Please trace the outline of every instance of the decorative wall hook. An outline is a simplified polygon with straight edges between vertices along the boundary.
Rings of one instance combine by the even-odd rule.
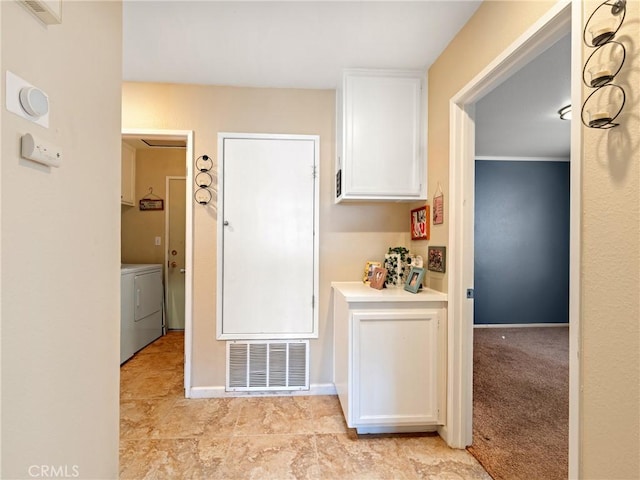
[[[194,179],[196,186],[198,187],[194,193],[194,200],[201,205],[206,205],[212,200],[212,194],[209,188],[212,184],[213,180],[209,172],[213,167],[213,159],[209,156],[205,154],[197,158],[195,162],[195,168],[198,172]]]
[[[583,40],[586,46],[596,50],[588,57],[583,69],[583,83],[589,88],[595,89],[582,104],[581,119],[584,125],[590,128],[608,129],[620,125],[614,121],[621,113],[626,100],[625,90],[620,86],[612,83],[621,70],[626,58],[626,50],[624,45],[614,39],[624,21],[626,13],[626,0],[607,0],[599,5],[588,18],[583,31]]]

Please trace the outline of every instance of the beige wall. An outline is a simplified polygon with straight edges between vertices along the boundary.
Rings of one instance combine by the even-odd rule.
[[[583,184],[581,286],[582,292],[582,413],[580,421],[581,477],[591,479],[640,479],[639,452],[640,402],[639,345],[640,241],[639,186],[640,128],[637,112],[640,83],[638,69],[632,69],[630,58],[638,58],[639,1],[627,2],[628,11],[624,29],[620,32],[629,48],[624,72],[619,77],[627,89],[627,105],[619,128],[607,131],[585,129],[582,152]],[[432,193],[438,180],[445,191],[445,224],[442,228],[432,227],[432,243],[448,244],[449,99],[454,95],[552,6],[554,2],[506,2],[490,1],[483,4],[429,70],[429,189]],[[589,2],[588,7],[597,6],[600,2]]]
[[[428,153],[429,165],[428,188],[432,195],[436,190],[439,182],[444,193],[444,223],[440,225],[432,225],[430,245],[448,245],[449,217],[449,100],[513,42],[544,13],[556,2],[550,1],[488,1],[483,3],[428,71],[429,78],[428,131]],[[449,272],[443,274],[429,274],[430,286],[446,292]]]
[[[408,206],[400,204],[334,205],[334,167],[335,92],[326,90],[264,89],[184,85],[125,83],[123,87],[123,128],[181,129],[195,131],[194,153],[195,157],[206,154],[217,158],[217,132],[320,134],[320,265],[319,338],[311,343],[311,384],[326,384],[332,381],[332,322],[330,310],[330,281],[359,280],[366,260],[381,260],[388,247],[406,244],[408,237]],[[216,212],[214,204],[207,207],[194,205],[194,261],[193,386],[210,387],[223,387],[225,380],[225,344],[215,340],[216,247]]]
[[[627,103],[619,119],[620,126],[610,130],[583,129],[583,139],[582,294],[582,360],[583,398],[581,423],[583,448],[582,458],[584,479],[640,479],[640,191],[640,71],[636,62],[640,55],[640,1],[627,1],[626,20],[617,36],[627,47],[627,60],[615,81],[626,89]],[[585,19],[601,2],[585,2]],[[585,48],[585,56],[594,50]],[[590,93],[586,87],[582,95]]]
[[[1,215],[2,395],[2,478],[30,478],[41,473],[40,464],[62,468],[83,478],[118,478],[119,384],[119,205],[120,173],[121,5],[117,2],[63,2],[63,24],[46,27],[15,1],[0,2],[1,20],[2,78],[8,69],[43,89],[50,96],[50,129],[42,128],[2,109]],[[28,131],[61,147],[64,155],[60,168],[47,168],[19,158],[19,137]]]
[[[163,264],[165,247],[165,215],[167,206],[166,183],[166,176],[185,176],[185,165],[186,151],[182,149],[157,149],[137,149],[136,154],[136,176],[134,200],[135,206],[121,206],[121,234],[122,248],[121,253],[122,263],[146,263]],[[146,196],[153,198],[161,197],[165,202],[165,211],[140,211],[137,201]],[[161,237],[161,245],[155,246],[155,236]],[[153,196],[148,196],[150,187],[153,192]]]

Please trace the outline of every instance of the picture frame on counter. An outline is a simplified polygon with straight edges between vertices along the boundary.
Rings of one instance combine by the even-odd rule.
[[[418,293],[422,285],[424,279],[425,273],[425,269],[420,267],[411,267],[411,269],[404,285],[404,290],[408,291],[412,293]]]
[[[367,261],[365,265],[364,271],[363,274],[363,282],[366,284],[370,284],[372,276],[373,276],[374,269],[377,267],[382,267],[382,262],[376,261]]]
[[[386,280],[387,274],[387,269],[380,267],[374,267],[371,278],[370,283],[371,287],[379,290],[383,289]]]

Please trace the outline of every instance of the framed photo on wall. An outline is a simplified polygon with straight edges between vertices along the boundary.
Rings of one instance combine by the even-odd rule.
[[[429,271],[437,272],[441,273],[445,273],[446,269],[446,247],[431,247],[431,245],[428,249],[428,254],[427,267]]]
[[[437,190],[433,198],[433,221],[434,225],[444,224],[444,197],[442,189],[440,183],[438,182]]]
[[[430,236],[430,211],[428,205],[427,205],[411,210],[411,240],[429,240]]]

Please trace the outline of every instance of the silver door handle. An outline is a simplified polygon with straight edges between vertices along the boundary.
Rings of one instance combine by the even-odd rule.
[[[183,274],[186,272],[186,269],[182,268],[181,270],[180,268],[180,273]]]

